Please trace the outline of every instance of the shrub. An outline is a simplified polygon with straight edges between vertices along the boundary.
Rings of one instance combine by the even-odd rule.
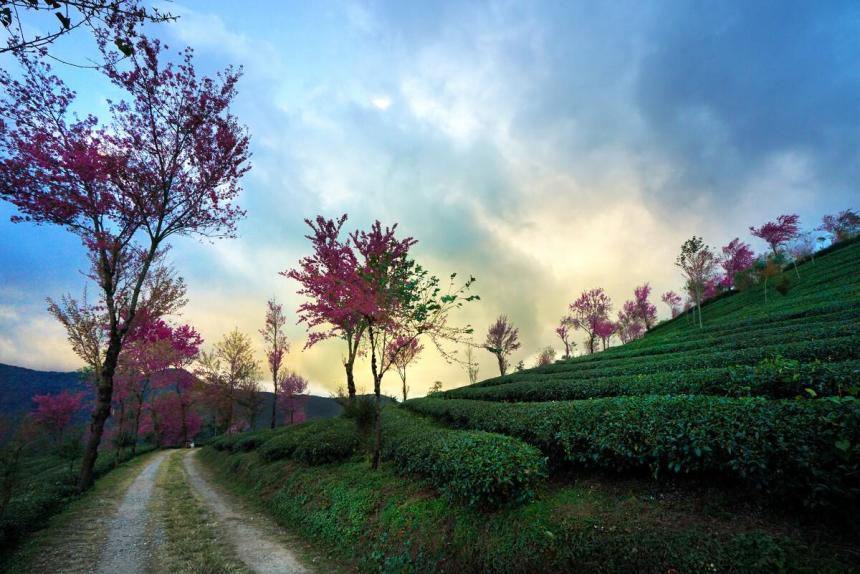
[[[458,427],[497,432],[516,437],[541,448],[557,464],[565,463],[620,471],[648,467],[655,477],[665,473],[714,473],[734,478],[766,493],[798,497],[809,506],[830,503],[856,508],[860,494],[860,404],[852,398],[811,401],[771,401],[755,398],[736,399],[701,396],[646,396],[597,399],[559,403],[504,404],[461,400],[420,399],[406,402],[407,407]]]
[[[269,429],[248,433],[244,433],[237,435],[232,435],[236,437],[230,441],[229,449],[233,452],[245,452],[257,449],[262,444],[275,436],[279,433],[284,431],[284,427]],[[216,446],[216,450],[228,450],[225,448],[219,448]]]
[[[299,441],[292,454],[292,458],[312,466],[345,460],[352,456],[360,444],[357,427],[354,421],[342,416],[317,422],[311,429],[304,431],[303,440]]]
[[[393,461],[399,472],[420,474],[440,491],[473,506],[495,507],[507,503],[519,503],[532,499],[534,484],[546,475],[545,460],[539,450],[511,437],[479,431],[460,431],[442,428],[396,407],[388,407],[383,412],[383,433],[382,458]]]
[[[359,445],[358,430],[354,421],[343,416],[329,419],[317,420],[289,427],[262,444],[258,449],[259,454],[263,460],[270,462],[287,458],[293,458],[311,465],[323,464],[349,458]]]

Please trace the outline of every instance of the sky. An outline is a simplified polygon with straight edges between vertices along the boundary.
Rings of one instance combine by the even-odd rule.
[[[253,168],[244,179],[240,204],[248,211],[235,240],[175,239],[170,257],[188,283],[190,301],[179,320],[195,325],[210,346],[235,326],[254,337],[262,363],[261,328],[267,299],[276,296],[289,312],[290,367],[309,378],[312,392],[325,395],[344,384],[342,341],[330,340],[303,351],[306,334],[293,320],[300,300],[294,283],[278,274],[309,253],[304,218],[349,214],[347,228],[367,228],[375,218],[418,240],[414,257],[434,274],[474,274],[480,299],[454,318],[475,328],[477,344],[494,318],[506,313],[519,329],[522,347],[511,359],[531,365],[542,347],[561,348],[553,329],[582,290],[603,286],[619,309],[637,285],[650,281],[661,316],[668,314],[658,295],[683,283],[673,262],[682,242],[695,233],[716,248],[737,237],[765,249],[747,230],[784,213],[798,213],[805,228],[817,227],[822,215],[860,206],[860,9],[858,2],[725,1],[715,2],[237,2],[223,0],[159,4],[179,20],[147,29],[173,47],[193,46],[198,67],[210,75],[230,64],[244,69],[233,111],[250,130]],[[45,298],[82,292],[86,262],[79,240],[61,229],[9,223],[15,208],[0,201],[0,362],[39,369],[70,370],[83,366],[46,310]],[[428,350],[409,372],[411,395],[422,395],[435,380],[450,388],[468,383],[464,370]],[[95,72],[58,65],[56,70],[78,93],[78,109],[104,116],[106,98],[118,96]],[[54,50],[71,61],[86,62],[88,43],[80,38],[61,42]],[[498,374],[493,355],[479,349],[480,379]],[[368,364],[357,365],[358,388],[373,389]],[[400,383],[393,371],[383,381],[383,392],[397,395]]]

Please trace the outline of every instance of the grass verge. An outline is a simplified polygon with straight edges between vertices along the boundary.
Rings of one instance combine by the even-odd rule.
[[[711,492],[696,495],[685,490],[675,494],[654,490],[653,484],[634,481],[611,487],[601,481],[552,480],[540,489],[533,504],[487,512],[456,505],[429,490],[424,482],[398,476],[388,463],[374,473],[363,460],[309,468],[294,461],[265,462],[254,452],[228,455],[206,448],[199,458],[222,484],[265,507],[278,522],[364,572],[635,572],[846,572],[858,557],[848,546],[835,544],[825,535],[795,523],[773,519],[758,509],[721,501]]]
[[[93,488],[67,503],[63,510],[46,520],[48,526],[25,538],[17,548],[0,557],[0,572],[12,574],[27,572],[56,572],[59,564],[65,574],[91,573],[100,556],[101,549],[107,538],[108,527],[129,486],[155,453],[148,453],[121,464],[115,469],[97,480]]]
[[[152,517],[153,528],[162,530],[153,536],[163,540],[152,567],[154,574],[244,574],[252,572],[232,554],[230,544],[221,536],[216,521],[194,494],[187,480],[182,464],[182,456],[186,451],[175,451],[170,453],[160,469],[156,484],[156,491],[153,496]]]

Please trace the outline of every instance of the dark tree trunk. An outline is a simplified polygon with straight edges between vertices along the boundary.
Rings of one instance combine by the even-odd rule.
[[[120,333],[114,332],[111,336],[99,379],[96,396],[96,404],[92,414],[86,446],[83,458],[77,488],[80,493],[92,485],[94,480],[93,472],[96,459],[105,424],[110,415],[110,408],[112,399],[113,383],[113,377],[117,365],[122,342]]]
[[[276,427],[276,408],[278,396],[277,373],[273,373],[273,388],[274,392],[271,413],[271,419],[270,428],[273,429]]]
[[[353,369],[356,355],[352,354],[344,363],[344,367],[346,372],[347,382],[347,387],[349,400],[354,400],[356,396],[356,390]]]
[[[503,376],[506,374],[506,368],[505,361],[504,357],[502,353],[496,353],[498,364],[500,371],[500,375]]]
[[[124,439],[123,435],[123,431],[125,411],[125,401],[121,401],[120,406],[120,414],[118,426],[117,437],[118,440],[115,448],[114,467],[117,468],[119,461],[119,457],[121,453],[122,443]]]
[[[402,385],[403,401],[406,402],[407,398],[407,392],[408,392],[407,388],[405,372],[404,370],[404,375],[402,379]]]
[[[372,327],[368,327],[368,333],[371,343],[371,366],[374,383],[375,407],[375,435],[372,462],[372,467],[375,471],[379,466],[381,447],[381,378],[378,373],[378,369],[375,345],[374,344]]]
[[[137,406],[136,410],[134,427],[133,432],[131,450],[131,455],[133,458],[136,454],[137,443],[139,436],[139,428],[142,409],[143,399],[143,393],[137,396]]]

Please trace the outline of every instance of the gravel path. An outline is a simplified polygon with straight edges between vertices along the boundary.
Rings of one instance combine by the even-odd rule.
[[[155,545],[148,542],[146,535],[147,524],[149,519],[148,502],[153,490],[156,474],[167,453],[163,452],[157,455],[147,465],[130,486],[109,527],[108,539],[102,552],[98,573],[103,574],[143,574]]]
[[[210,510],[217,516],[234,548],[239,559],[258,574],[303,574],[312,572],[300,563],[294,552],[289,549],[272,534],[279,529],[265,517],[258,515],[251,515],[243,511],[214,489],[202,475],[195,459],[196,450],[192,450],[183,457],[183,463],[187,473],[189,482]]]

